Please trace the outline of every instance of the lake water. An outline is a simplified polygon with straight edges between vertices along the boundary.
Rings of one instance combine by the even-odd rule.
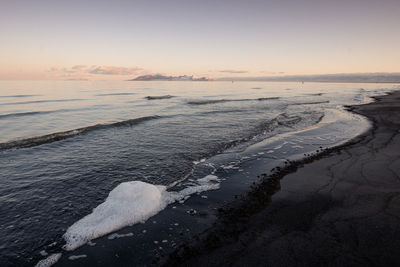
[[[185,200],[195,193],[222,189],[217,173],[221,169],[236,169],[232,157],[241,162],[268,154],[270,158],[288,158],[308,152],[310,145],[327,147],[342,143],[365,131],[370,124],[360,116],[345,111],[343,106],[371,102],[370,96],[377,95],[399,88],[393,84],[321,83],[224,82],[186,82],[26,81],[0,81],[0,265],[35,265],[38,260],[48,257],[48,250],[72,250],[95,238],[147,219],[173,203]]]

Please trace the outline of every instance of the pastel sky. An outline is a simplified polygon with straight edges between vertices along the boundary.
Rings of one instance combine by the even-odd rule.
[[[187,75],[204,76],[214,78],[230,76],[253,76],[369,72],[400,72],[400,0],[246,0],[241,1],[231,0],[98,0],[94,1],[76,0],[0,0],[0,79],[128,79],[144,74]]]

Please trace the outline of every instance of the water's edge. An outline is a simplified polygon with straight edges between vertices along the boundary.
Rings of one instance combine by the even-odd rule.
[[[339,150],[344,147],[359,141],[364,136],[371,132],[372,130],[371,126],[362,133],[342,143],[337,144],[332,147],[326,147],[322,149],[318,147],[308,153],[306,153],[299,155],[293,155],[290,157],[282,159],[275,159],[272,165],[271,162],[260,169],[253,172],[253,170],[249,176],[253,177],[245,187],[246,189],[241,188],[240,190],[231,192],[228,203],[229,205],[225,202],[221,203],[220,197],[216,197],[220,200],[211,205],[212,206],[212,211],[206,215],[207,219],[206,228],[203,224],[203,229],[194,234],[205,233],[209,229],[216,219],[225,213],[226,208],[221,209],[221,206],[227,207],[237,202],[232,199],[238,195],[243,195],[243,192],[247,192],[245,195],[251,195],[252,193],[248,192],[249,189],[253,192],[266,185],[268,186],[267,192],[275,191],[270,188],[271,184],[275,184],[276,179],[280,179],[285,175],[296,170],[297,167],[301,165],[315,160],[321,157],[328,155],[333,151]],[[77,255],[90,255],[95,251],[90,251],[92,247],[85,246],[72,253],[65,253],[59,263],[61,265],[71,264],[71,259],[67,260],[67,257],[71,258],[70,254]],[[92,259],[82,257],[80,261],[75,261],[73,265],[83,265],[89,263],[95,263]],[[172,253],[177,246],[177,241],[169,251],[163,248],[162,251],[156,254],[158,258],[169,253]],[[169,213],[173,210],[177,210],[176,205],[167,212],[168,208],[156,215],[157,219],[163,216],[161,213]],[[125,228],[121,230],[122,234],[115,234],[123,237],[125,232],[133,233],[133,228],[128,226],[129,230]],[[109,236],[108,238],[104,237],[96,240],[96,242],[102,243],[110,240]],[[195,197],[188,200],[188,206],[194,203],[196,207]],[[220,194],[222,190],[228,190],[225,183],[219,191]],[[140,235],[140,230],[139,233],[135,233],[127,236],[133,236]],[[165,214],[163,215],[170,218],[175,216]],[[188,240],[188,236],[185,236],[184,240]],[[129,243],[127,240],[120,243]],[[231,177],[228,182],[232,183]],[[199,212],[195,209],[189,209],[194,211]],[[371,121],[363,116],[365,120]],[[214,196],[207,196],[207,198],[211,198]],[[236,175],[241,175],[238,171]],[[261,165],[260,163],[256,163],[256,165]],[[159,245],[159,242],[153,244]],[[223,175],[220,179],[224,179]],[[151,220],[155,219],[153,216]],[[145,225],[149,223],[146,221]],[[226,202],[226,199],[222,200]],[[144,227],[140,227],[141,230]]]

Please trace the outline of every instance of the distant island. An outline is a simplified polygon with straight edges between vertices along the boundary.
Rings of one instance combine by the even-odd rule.
[[[152,75],[145,75],[139,76],[133,79],[127,81],[211,81],[212,79],[206,77],[194,78],[193,75],[189,76],[188,75],[176,76],[167,76],[159,74],[156,74]]]

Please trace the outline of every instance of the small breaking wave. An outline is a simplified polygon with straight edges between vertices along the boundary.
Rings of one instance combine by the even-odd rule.
[[[289,105],[308,105],[321,104],[330,103],[330,101],[326,100],[328,101],[322,101],[308,102],[292,103]]]
[[[31,112],[14,113],[12,113],[0,115],[0,119],[2,119],[12,117],[18,117],[29,116],[33,115],[46,114],[56,112],[54,111],[33,111]]]
[[[158,100],[165,99],[169,99],[175,96],[169,95],[163,95],[161,96],[146,96],[145,98],[148,100]]]
[[[260,101],[275,100],[280,99],[280,97],[266,97],[262,98],[258,98],[254,100],[256,100]]]
[[[162,117],[158,116],[148,116],[113,123],[107,124],[98,124],[90,126],[67,131],[54,133],[46,135],[8,142],[4,143],[0,143],[0,150],[4,150],[14,148],[24,148],[31,147],[63,140],[93,131],[115,127],[132,126],[148,120],[157,119]]]
[[[307,94],[304,95],[308,96],[320,96],[324,94],[322,93],[311,93]]]
[[[118,96],[131,95],[135,95],[135,93],[109,93],[107,94],[97,94],[94,96]]]
[[[304,112],[296,114],[292,114],[282,113],[271,119],[260,123],[254,128],[245,136],[239,139],[233,140],[226,143],[221,144],[212,154],[217,154],[239,145],[243,143],[249,142],[256,142],[260,140],[259,138],[265,138],[265,135],[274,131],[282,127],[288,127],[292,129],[303,128],[308,126],[311,124],[316,124],[320,122],[324,116],[324,113],[315,111],[310,112]]]
[[[189,101],[188,104],[191,105],[203,105],[219,103],[227,102],[230,100],[221,99],[219,100],[207,100],[193,101]],[[232,99],[231,101],[233,101]]]
[[[8,95],[0,96],[0,98],[21,98],[30,97],[43,96],[41,95],[36,94],[32,94],[30,95]]]
[[[33,111],[16,113],[12,113],[4,114],[0,115],[0,119],[3,119],[15,117],[21,117],[28,116],[41,115],[54,113],[71,112],[87,110],[92,110],[90,109],[96,108],[108,106],[109,105],[94,105],[92,106],[80,108],[70,109],[62,109],[43,111]]]
[[[247,99],[223,99],[209,100],[205,100],[191,101],[187,102],[187,104],[192,105],[203,105],[220,103],[229,102],[233,102],[252,101],[259,101],[276,100],[281,98],[279,97],[263,97],[265,98]]]

